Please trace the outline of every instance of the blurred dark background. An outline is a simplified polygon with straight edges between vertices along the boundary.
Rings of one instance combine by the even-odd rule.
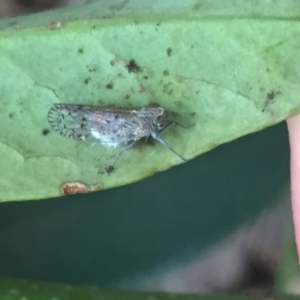
[[[273,290],[285,240],[284,222],[290,220],[289,197],[289,152],[286,125],[283,123],[221,146],[193,160],[134,184],[96,193],[45,200],[0,204],[0,277],[25,278],[55,282],[77,284],[93,284],[108,287],[163,290],[182,292],[234,292],[257,291],[264,293]],[[5,17],[34,12],[72,3],[70,1],[0,0],[0,16]]]
[[[283,197],[289,176],[289,157],[287,137],[285,124],[281,124],[222,146],[187,163],[157,174],[135,184],[86,195],[77,195],[48,200],[1,204],[0,217],[0,277],[9,277],[30,278],[54,282],[94,284],[111,287],[166,289],[175,289],[181,291],[229,291],[241,288],[254,288],[264,282],[263,289],[272,287],[283,244],[283,210],[278,202],[288,202],[288,197]],[[206,253],[225,238],[229,238],[228,245],[221,243],[219,252],[215,256],[217,263]],[[201,262],[201,254],[208,255],[211,264]],[[181,287],[168,281],[169,276],[185,285]],[[220,272],[224,272],[219,285],[214,276],[220,277]],[[263,217],[254,222],[267,209]],[[201,275],[205,280],[205,284],[201,282]],[[209,276],[212,282],[207,282]]]

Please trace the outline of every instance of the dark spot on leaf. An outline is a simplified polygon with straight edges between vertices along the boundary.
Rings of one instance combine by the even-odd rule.
[[[197,113],[194,112],[190,113],[190,117],[191,115],[192,117],[196,115],[196,114]]]
[[[113,89],[113,84],[112,83],[108,83],[106,86],[107,89]]]
[[[44,130],[43,128],[42,134],[45,136],[49,134],[50,130],[45,128]]]
[[[159,27],[160,25],[160,23],[158,23],[155,25]]]
[[[107,173],[108,174],[112,173],[114,170],[115,169],[113,165],[112,167],[111,165],[105,168],[105,169]]]
[[[172,48],[168,47],[170,48],[167,48],[167,55],[170,57],[172,53]]]
[[[264,108],[263,106],[262,112],[264,112],[268,105],[275,99],[278,94],[280,94],[280,93],[278,90],[277,92],[272,90],[273,91],[271,91],[266,94],[266,98],[264,104]]]
[[[13,113],[10,113],[9,116],[9,118],[13,118],[14,114],[13,116]]]
[[[163,87],[163,92],[169,95],[171,95],[173,93],[172,84],[170,81],[169,83],[163,84],[162,89]]]
[[[87,68],[89,72],[95,72],[96,71],[96,67],[94,66],[86,65],[86,69]]]
[[[130,99],[130,95],[126,94],[125,99]]]
[[[126,66],[127,69],[129,73],[136,73],[140,72],[140,68],[133,59],[131,59]]]
[[[79,48],[78,51],[78,53],[83,53],[84,51],[84,49],[83,48]]]
[[[148,76],[143,76],[143,79],[147,80],[148,78]]]
[[[94,29],[97,27],[94,25],[91,27]]]
[[[86,84],[88,84],[90,82],[91,78],[89,77],[85,79],[84,82]]]
[[[273,100],[275,97],[275,92],[273,91],[269,91],[271,92],[267,93],[266,98],[268,100]]]
[[[164,76],[169,76],[170,74],[168,70],[164,70],[163,73]]]

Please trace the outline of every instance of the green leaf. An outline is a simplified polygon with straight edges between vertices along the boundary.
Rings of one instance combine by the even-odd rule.
[[[63,300],[97,300],[101,299],[112,300],[114,299],[119,300],[168,300],[172,299],[179,300],[201,300],[199,299],[226,300],[232,299],[241,300],[250,300],[255,298],[247,296],[235,296],[221,295],[211,296],[189,295],[180,295],[165,293],[141,292],[122,291],[99,289],[101,288],[94,287],[74,286],[58,284],[49,284],[24,280],[0,280],[0,295],[1,299],[10,300],[20,299],[41,300],[52,300],[56,299]],[[287,296],[283,297],[275,297],[274,299],[286,298]]]
[[[246,300],[257,299],[257,297],[240,295],[236,296],[232,295],[210,295],[176,294],[166,293],[144,292],[107,290],[96,287],[76,286],[57,284],[51,284],[26,280],[2,280],[0,282],[0,295],[1,299],[10,300],[20,299],[41,300],[52,300],[56,299],[63,300],[97,300],[101,299],[112,300],[168,300],[172,299],[179,300],[235,300]],[[277,300],[281,300],[298,299],[299,297],[286,294],[278,294],[272,297],[272,299]]]
[[[235,0],[221,1],[164,1],[132,0],[118,1],[104,0],[81,6],[11,19],[5,19],[0,22],[0,97],[1,101],[0,152],[0,200],[5,201],[46,198],[72,192],[105,189],[133,182],[182,162],[179,158],[159,143],[134,148],[123,155],[111,175],[101,171],[111,163],[120,150],[63,138],[51,130],[47,121],[47,113],[54,102],[118,106],[123,107],[142,107],[157,103],[171,112],[171,117],[184,125],[192,125],[188,130],[177,126],[167,128],[162,134],[163,138],[179,153],[189,160],[221,144],[272,125],[300,112],[300,73],[299,5],[299,1],[273,1],[271,7],[269,1],[249,2]],[[129,72],[128,63],[133,60],[138,65],[138,72]]]

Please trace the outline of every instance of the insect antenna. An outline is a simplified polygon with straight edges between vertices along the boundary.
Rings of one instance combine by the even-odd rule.
[[[179,157],[185,162],[186,162],[189,161],[184,158],[168,145],[166,141],[162,138],[155,132],[151,132],[151,136],[156,140],[158,141],[166,147],[175,154]]]

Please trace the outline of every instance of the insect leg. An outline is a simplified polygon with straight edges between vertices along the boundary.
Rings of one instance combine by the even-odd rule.
[[[166,147],[175,154],[179,157],[185,162],[186,162],[189,161],[184,158],[168,145],[166,141],[162,138],[155,132],[152,132],[151,135],[154,139],[158,141]]]
[[[123,154],[128,150],[132,148],[136,143],[139,140],[136,140],[134,141],[130,144],[126,146],[123,150],[121,150],[115,159],[113,163],[113,164],[106,168],[106,170],[109,174],[113,169],[114,171],[114,167],[117,162],[121,156]]]
[[[191,126],[192,125],[188,126],[184,126],[179,123],[175,121],[172,121],[173,124],[177,125],[182,128],[187,129],[189,129]]]

